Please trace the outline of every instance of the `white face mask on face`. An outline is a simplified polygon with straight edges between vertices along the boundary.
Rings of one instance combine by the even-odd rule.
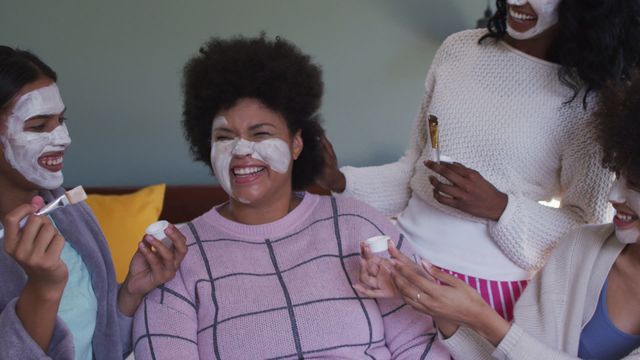
[[[0,140],[3,144],[5,156],[8,162],[30,182],[44,189],[54,189],[61,186],[63,182],[62,171],[52,172],[42,167],[37,160],[44,154],[50,152],[60,152],[65,150],[71,141],[65,124],[57,126],[52,132],[24,132],[24,123],[31,118],[42,115],[56,115],[62,113],[65,108],[56,84],[53,84],[30,92],[19,98],[7,119],[7,132],[0,136]]]
[[[626,178],[624,176],[620,176],[614,183],[611,188],[609,196],[609,202],[616,203],[625,204],[635,212],[636,216],[640,215],[640,192],[633,190],[628,187]],[[640,239],[640,229],[637,225],[628,229],[619,229],[616,226],[616,236],[618,240],[625,244],[630,244],[638,242]]]
[[[289,167],[291,160],[291,153],[288,145],[280,139],[269,139],[258,142],[253,142],[240,138],[236,137],[232,139],[220,141],[213,141],[211,148],[211,162],[215,175],[223,188],[228,195],[234,197],[231,187],[230,176],[230,164],[233,156],[249,156],[268,165],[271,169],[279,173],[286,173]],[[220,116],[213,120],[213,129],[227,123],[226,119]]]
[[[558,22],[558,7],[560,3],[560,0],[507,0],[507,5],[521,6],[529,2],[537,15],[537,21],[534,27],[524,32],[519,32],[510,27],[509,22],[507,22],[507,33],[513,38],[519,40],[523,40],[532,38],[540,34]]]

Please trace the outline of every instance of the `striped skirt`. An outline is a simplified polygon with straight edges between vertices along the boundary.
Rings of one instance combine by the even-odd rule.
[[[528,284],[528,280],[512,281],[504,281],[488,280],[454,272],[443,268],[442,270],[464,281],[478,292],[485,301],[499,314],[508,321],[513,321],[513,308],[515,304]]]

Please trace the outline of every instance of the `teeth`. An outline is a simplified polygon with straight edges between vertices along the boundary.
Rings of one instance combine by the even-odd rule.
[[[47,158],[43,161],[46,166],[55,166],[60,164],[63,162],[63,158],[62,157],[58,157],[56,158]]]
[[[633,221],[638,218],[635,216],[620,213],[616,213],[616,218],[624,222],[629,222]]]
[[[263,168],[265,167],[247,167],[245,168],[237,168],[233,169],[233,171],[234,175],[241,176],[251,175],[259,172],[265,169]]]
[[[533,16],[517,12],[512,9],[509,9],[509,12],[510,16],[516,19],[521,20],[533,20],[536,18]]]

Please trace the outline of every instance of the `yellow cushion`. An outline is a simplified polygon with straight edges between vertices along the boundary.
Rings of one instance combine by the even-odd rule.
[[[110,248],[118,281],[122,282],[127,275],[130,261],[144,235],[144,231],[148,225],[158,220],[162,210],[166,184],[161,184],[146,187],[131,194],[117,195],[106,195],[92,194],[88,195],[87,203],[93,211],[101,227]]]

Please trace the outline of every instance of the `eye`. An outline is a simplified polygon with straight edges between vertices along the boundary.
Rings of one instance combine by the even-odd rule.
[[[31,132],[42,132],[44,131],[46,126],[43,123],[42,125],[38,125],[32,126],[27,127],[25,130]]]
[[[34,120],[36,121],[30,120],[26,122],[25,121],[24,130],[26,132],[44,132],[46,129],[47,124],[46,121]]]
[[[60,125],[66,122],[67,120],[67,118],[63,116],[60,116],[58,119]]]
[[[223,135],[219,136],[215,136],[213,140],[214,142],[223,141],[227,141],[232,140],[232,138],[228,136],[224,136]]]
[[[268,132],[264,131],[260,131],[253,134],[254,137],[258,138],[262,138],[272,136],[272,134]]]
[[[627,186],[631,189],[635,191],[640,191],[640,185],[638,182],[627,179]]]

